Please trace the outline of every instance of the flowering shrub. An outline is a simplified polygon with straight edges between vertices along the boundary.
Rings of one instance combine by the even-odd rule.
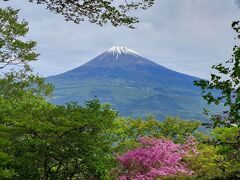
[[[117,157],[117,159],[123,167],[124,170],[118,179],[123,180],[129,179],[142,180],[151,180],[157,177],[169,176],[184,175],[192,175],[193,171],[189,170],[182,161],[183,157],[190,154],[189,152],[195,152],[195,147],[194,149],[195,143],[194,138],[190,137],[186,144],[182,145],[178,144],[175,144],[170,140],[159,139],[143,137],[144,138],[140,138],[140,142],[143,146],[130,151],[121,156]]]

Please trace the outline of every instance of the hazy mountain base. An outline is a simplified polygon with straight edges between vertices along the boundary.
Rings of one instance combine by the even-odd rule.
[[[176,92],[176,90],[168,91],[168,93],[164,93],[164,89],[162,88],[143,87],[139,84],[130,84],[130,83],[118,80],[106,80],[104,81],[96,79],[87,80],[65,81],[60,81],[62,82],[55,81],[54,84],[56,87],[55,92],[53,96],[49,101],[57,104],[63,104],[67,102],[77,102],[82,104],[86,101],[94,98],[98,98],[102,103],[108,103],[112,104],[113,109],[117,110],[121,116],[127,116],[136,117],[140,116],[144,117],[150,114],[156,116],[157,119],[163,119],[167,116],[178,116],[182,118],[189,119],[203,120],[206,121],[207,117],[203,115],[202,111],[204,107],[208,107],[215,112],[220,111],[220,107],[209,106],[204,102],[200,96],[192,92],[180,91]]]

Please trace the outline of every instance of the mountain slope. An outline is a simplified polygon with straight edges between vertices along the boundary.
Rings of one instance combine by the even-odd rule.
[[[56,87],[54,95],[50,101],[57,104],[60,104],[71,101],[82,103],[87,100],[97,97],[103,102],[109,102],[119,111],[120,115],[136,117],[152,114],[159,118],[163,118],[170,115],[175,116],[179,116],[183,118],[194,119],[205,119],[202,113],[202,108],[206,106],[206,103],[201,99],[200,90],[193,85],[193,81],[198,79],[198,78],[180,73],[166,68],[151,61],[132,50],[125,47],[112,47],[112,48],[83,65],[62,74],[55,76],[48,77],[46,81],[53,83]],[[216,110],[212,107],[209,108]]]

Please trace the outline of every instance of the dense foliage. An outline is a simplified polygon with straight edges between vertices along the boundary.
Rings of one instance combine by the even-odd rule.
[[[212,130],[211,135],[207,135],[203,138],[199,138],[199,143],[197,149],[199,155],[190,160],[192,161],[190,166],[191,168],[195,172],[198,178],[225,179],[238,179],[240,176],[239,167],[240,169],[239,146],[240,142],[239,138],[239,134],[240,130],[238,127],[234,127],[230,128],[217,128]]]
[[[1,116],[0,120],[1,138],[0,151],[5,155],[12,157],[11,161],[6,162],[8,169],[13,169],[17,177],[21,178],[25,177],[29,179],[64,179],[78,177],[84,177],[87,179],[94,176],[101,177],[105,172],[112,159],[110,151],[112,143],[108,137],[107,130],[110,127],[116,114],[110,110],[108,106],[101,106],[98,101],[91,101],[86,104],[86,107],[82,107],[75,104],[69,104],[65,106],[55,106],[46,102],[43,98],[27,96],[22,97],[20,101],[0,98],[0,112]]]
[[[114,26],[118,26],[123,25],[128,27],[133,28],[133,24],[139,22],[138,18],[127,14],[130,12],[137,9],[146,9],[150,7],[154,4],[154,0],[142,0],[120,1],[117,2],[112,0],[67,0],[63,1],[59,0],[26,0],[33,3],[42,4],[46,5],[47,9],[55,13],[63,15],[67,21],[72,21],[78,23],[86,19],[90,21],[91,23],[95,23],[101,26],[109,22]],[[8,1],[10,0],[3,0]]]
[[[139,146],[139,141],[137,140],[141,137],[167,138],[174,141],[176,143],[184,143],[188,137],[190,135],[194,133],[200,125],[200,122],[197,122],[185,120],[184,121],[178,118],[168,117],[162,122],[150,116],[145,120],[140,118],[136,119],[126,118],[119,118],[114,121],[112,130],[112,134],[115,143],[113,148],[114,148],[115,153],[123,153],[130,149],[133,149]]]
[[[44,83],[44,79],[32,73],[31,69],[27,63],[35,59],[38,55],[32,50],[36,43],[31,42],[28,50],[26,48],[28,42],[24,43],[17,40],[26,34],[28,29],[26,23],[21,24],[17,20],[17,11],[8,8],[6,9],[1,9],[3,21],[6,25],[0,33],[4,36],[6,31],[7,36],[14,43],[9,43],[9,39],[2,39],[4,42],[1,48],[1,52],[5,52],[7,57],[15,57],[12,53],[17,53],[16,59],[9,60],[7,64],[14,65],[16,60],[24,65],[3,74],[0,80],[0,155],[1,162],[0,165],[0,178],[25,179],[62,179],[83,178],[102,177],[106,172],[113,159],[111,155],[111,142],[107,132],[112,123],[116,113],[110,110],[109,106],[100,105],[97,100],[87,102],[85,107],[74,104],[70,104],[63,106],[56,106],[47,102],[44,97],[52,92],[52,86]],[[29,49],[31,52],[35,56],[29,56]],[[7,61],[3,57],[3,62]],[[4,43],[8,43],[5,47]]]

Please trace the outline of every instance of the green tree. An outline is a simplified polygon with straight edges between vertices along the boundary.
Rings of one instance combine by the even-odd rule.
[[[200,121],[183,120],[179,118],[169,117],[167,117],[161,124],[161,132],[162,136],[172,139],[175,143],[185,143],[185,140],[191,135],[195,134],[196,130],[200,127],[201,123]]]
[[[199,144],[197,149],[198,155],[190,160],[191,168],[195,171],[197,178],[208,179],[238,179],[240,176],[240,170],[239,172],[240,166],[240,138],[239,134],[240,130],[238,127],[222,127],[220,128],[216,128],[212,130],[211,134],[206,137],[208,138],[203,138],[199,140]]]
[[[221,170],[219,162],[224,158],[223,155],[219,154],[218,151],[219,148],[213,145],[209,144],[199,143],[197,151],[198,151],[198,155],[190,159],[189,167],[195,172],[195,177],[198,179],[211,179],[224,177],[223,175],[223,171]]]
[[[0,95],[5,98],[7,99],[8,98],[12,99],[13,98],[17,99],[21,99],[23,95],[29,94],[38,96],[43,97],[50,96],[53,90],[53,86],[44,82],[44,78],[43,78],[38,75],[33,74],[32,70],[31,69],[28,65],[24,65],[22,69],[14,70],[14,69],[9,72],[5,73],[0,80]]]
[[[43,98],[26,94],[21,100],[0,98],[0,130],[0,140],[1,138],[0,150],[1,154],[12,158],[7,158],[1,168],[16,173],[12,178],[27,179],[71,179],[76,178],[85,179],[89,179],[94,177],[103,178],[110,167],[112,161],[111,146],[112,142],[108,135],[108,130],[111,126],[116,113],[110,110],[108,106],[101,106],[97,100],[91,101],[86,103],[86,107],[82,107],[75,104],[69,104],[65,106],[56,106],[46,102]]]
[[[218,147],[218,154],[222,155],[224,157],[219,161],[218,162],[221,170],[222,170],[224,177],[232,178],[232,179],[236,178],[240,178],[240,128],[238,127],[223,127],[219,128],[215,128],[212,133],[213,135],[213,140],[212,144],[213,144]]]
[[[20,97],[20,93],[27,93],[23,90],[28,90],[35,94],[42,95],[50,95],[53,89],[53,87],[49,84],[45,84],[43,79],[38,75],[34,75],[29,65],[28,66],[29,62],[37,60],[38,55],[35,51],[36,43],[35,41],[27,41],[23,40],[28,32],[28,23],[25,21],[18,21],[18,14],[19,10],[15,10],[11,8],[4,9],[0,8],[0,71],[7,66],[13,67],[9,72],[4,71],[4,73],[0,74],[0,95],[6,98],[11,97]],[[16,65],[19,65],[16,69]]]
[[[236,44],[233,50],[232,60],[226,61],[226,66],[221,63],[212,67],[213,69],[217,70],[217,74],[211,74],[211,78],[210,81],[204,80],[195,81],[195,85],[201,87],[203,96],[203,97],[209,104],[213,103],[217,105],[223,101],[225,107],[227,107],[228,111],[225,111],[223,115],[214,115],[211,119],[213,122],[213,126],[215,127],[223,125],[224,126],[230,127],[234,125],[240,126],[240,46]],[[236,31],[237,35],[236,40],[240,40],[240,30],[239,21],[232,22],[232,28]],[[218,95],[214,95],[212,92],[213,89],[217,90],[220,92]]]
[[[17,11],[10,8],[2,9],[0,19],[3,25],[0,32],[1,44],[0,50],[1,56],[2,68],[11,65],[21,64],[21,66],[1,75],[0,83],[0,179],[8,178],[15,179],[63,179],[84,178],[88,179],[94,176],[101,177],[105,175],[112,160],[111,147],[112,143],[107,136],[107,130],[111,125],[116,113],[111,111],[109,107],[100,105],[98,101],[87,102],[86,107],[82,107],[75,104],[69,104],[65,106],[56,106],[47,102],[43,96],[51,94],[52,86],[44,83],[44,79],[37,75],[33,74],[28,62],[36,60],[38,54],[34,52],[35,42],[22,40],[28,30],[27,23],[18,21]]]
[[[133,16],[129,15],[129,11],[130,12],[137,9],[146,9],[152,6],[155,0],[139,0],[123,1],[117,2],[113,0],[67,0],[63,1],[57,0],[28,0],[29,2],[46,5],[47,9],[55,13],[63,15],[67,21],[72,21],[78,23],[86,19],[90,21],[91,23],[95,23],[101,26],[109,22],[114,26],[118,26],[123,25],[128,27],[133,28],[133,24],[139,22],[138,18]],[[10,0],[3,0],[8,1]]]
[[[52,90],[52,86],[45,84],[43,79],[37,75],[33,75],[28,63],[37,59],[38,54],[34,50],[37,42],[31,41],[24,41],[23,39],[28,31],[27,22],[23,21],[19,22],[18,19],[18,10],[13,10],[12,8],[0,9],[0,70],[2,70],[9,65],[10,66],[14,65],[19,65],[18,68],[13,69],[6,73],[2,73],[0,77],[0,91],[1,103],[5,103],[7,105],[3,107],[2,105],[0,123],[2,127],[3,123],[6,127],[9,125],[4,123],[1,119],[9,114],[4,114],[5,111],[7,113],[10,108],[14,108],[18,101],[23,101],[22,97],[28,97],[30,98],[34,95],[40,96],[41,95],[49,95]],[[0,178],[10,178],[17,174],[11,165],[14,159],[14,156],[10,155],[9,152],[3,150],[3,147],[8,147],[9,143],[9,138],[1,128],[0,135]],[[8,105],[13,102],[13,99],[16,104],[12,104],[11,107]]]
[[[190,121],[186,120],[182,120],[178,118],[170,117],[166,118],[165,120],[161,122],[150,116],[145,120],[140,118],[136,119],[126,118],[118,118],[114,123],[114,127],[112,131],[114,139],[115,144],[114,145],[114,149],[116,153],[120,154],[124,153],[128,150],[133,149],[139,146],[139,141],[137,140],[141,137],[167,138],[172,140],[176,143],[185,143],[186,139],[196,131],[200,125],[200,122]]]
[[[13,10],[12,8],[8,8],[4,9],[0,8],[0,69],[2,69],[8,65],[25,64],[31,61],[35,61],[36,60],[38,55],[34,50],[35,46],[36,46],[36,42],[32,41],[26,41],[22,40],[25,35],[26,35],[28,31],[28,26],[27,28],[28,23],[25,21],[18,22],[18,11],[20,10]]]
[[[160,132],[160,125],[159,121],[158,121],[152,117],[147,118],[147,120],[144,120],[140,118],[136,119],[118,117],[114,122],[114,126],[112,130],[111,131],[112,136],[115,143],[114,145],[114,149],[115,153],[120,154],[124,153],[128,150],[133,149],[139,146],[138,138],[142,136],[146,136],[161,137]]]

